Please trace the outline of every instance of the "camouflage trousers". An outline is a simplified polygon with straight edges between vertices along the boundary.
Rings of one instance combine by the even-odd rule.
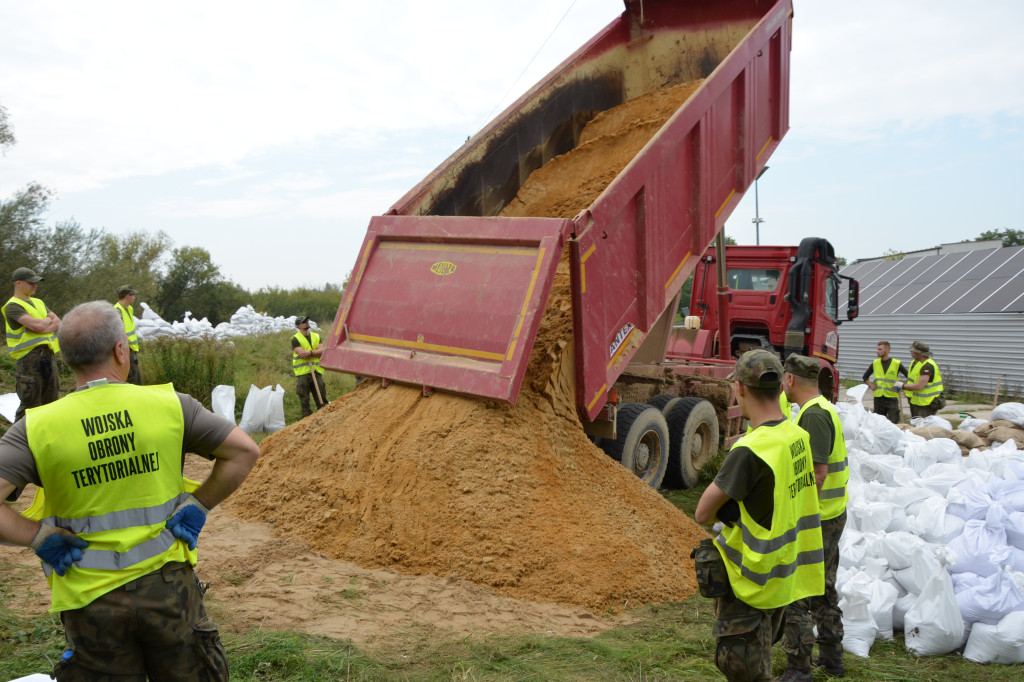
[[[919,405],[911,404],[910,407],[911,417],[926,417],[938,414],[941,407],[945,405],[945,400],[940,404],[938,398],[928,405]]]
[[[99,681],[144,682],[147,678],[153,682],[215,682],[229,680],[226,656],[216,624],[206,615],[200,586],[190,565],[174,562],[103,595],[85,607],[61,613],[67,648],[64,659],[54,668],[54,675],[59,682]]]
[[[900,420],[901,412],[900,399],[888,397],[875,397],[873,401],[873,413],[883,415],[891,422],[897,425]]]
[[[713,626],[713,635],[716,640],[715,665],[730,682],[748,682],[774,680],[771,670],[771,646],[781,638],[786,607],[768,610],[763,610],[752,607],[735,597],[730,588],[727,595],[714,599],[716,619]]]
[[[302,418],[313,414],[309,404],[310,397],[312,396],[315,404],[315,409],[318,410],[326,404],[326,389],[322,374],[314,372],[296,377],[296,393],[299,399]],[[316,378],[316,386],[319,387],[319,396],[314,388],[313,379],[314,375]]]
[[[813,646],[817,640],[820,656],[827,659],[841,660],[843,652],[842,644],[844,632],[838,594],[836,588],[836,577],[839,564],[839,542],[846,524],[847,515],[845,511],[839,516],[822,522],[825,569],[825,595],[806,598],[793,603],[786,609],[783,648],[787,655],[787,667],[802,671],[810,671]],[[819,631],[816,640],[813,630],[815,625]]]
[[[126,382],[130,384],[138,385],[142,384],[141,374],[138,357],[138,351],[130,350],[130,364],[129,371]]]
[[[49,347],[37,347],[17,360],[15,368],[16,382],[16,392],[21,402],[16,412],[15,421],[19,420],[24,416],[26,409],[43,405],[57,400],[59,396],[59,377],[54,354]]]

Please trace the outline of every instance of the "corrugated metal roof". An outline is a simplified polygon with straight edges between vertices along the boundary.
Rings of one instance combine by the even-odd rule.
[[[842,268],[841,273],[860,282],[860,316],[933,315],[1004,313],[1024,313],[1024,246],[962,252],[887,261],[869,261]],[[844,285],[841,295],[841,316],[845,318],[846,296]]]

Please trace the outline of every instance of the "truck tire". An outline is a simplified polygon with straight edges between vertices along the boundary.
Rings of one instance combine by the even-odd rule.
[[[657,490],[664,478],[668,462],[669,450],[669,438],[666,420],[658,408],[646,404],[626,403],[619,407],[617,415],[617,426],[618,438],[614,440],[602,439],[600,447],[612,458],[635,473],[644,483]]]
[[[647,401],[647,404],[654,406],[661,410],[663,415],[667,417],[669,412],[675,404],[679,402],[682,398],[678,395],[666,394],[660,394],[653,397]]]
[[[719,445],[719,429],[717,415],[713,405],[707,400],[692,397],[684,398],[674,405],[667,417],[669,429],[670,453],[666,478],[666,487],[691,488],[698,483],[701,468],[717,453]]]

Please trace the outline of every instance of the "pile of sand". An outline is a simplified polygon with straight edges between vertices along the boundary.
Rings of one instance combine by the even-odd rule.
[[[312,416],[265,439],[258,466],[230,504],[243,516],[270,522],[281,535],[304,538],[314,550],[364,566],[396,568],[407,573],[457,576],[519,598],[585,606],[596,610],[640,603],[684,600],[696,590],[689,551],[707,533],[586,438],[574,407],[571,307],[568,272],[564,262],[558,270],[516,406],[439,393],[425,399],[417,388],[367,382]],[[588,205],[698,85],[688,84],[629,102],[593,120],[577,149],[550,162],[529,179],[506,215],[571,216]]]

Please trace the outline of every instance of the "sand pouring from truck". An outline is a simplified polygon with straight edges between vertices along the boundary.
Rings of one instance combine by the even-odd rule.
[[[586,432],[610,454],[652,486],[693,484],[704,461],[739,437],[741,416],[725,378],[738,352],[754,346],[818,357],[829,396],[837,390],[838,271],[831,245],[825,239],[807,239],[798,247],[723,247],[723,225],[789,128],[790,41],[793,11],[790,0],[625,0],[624,12],[460,148],[381,216],[372,217],[320,364],[333,370],[421,387],[425,396],[436,390],[510,402],[517,399],[560,257],[571,270],[574,379],[577,410]],[[690,83],[687,96],[583,205],[564,216],[554,209],[508,217],[532,175],[560,157],[588,148],[581,131],[603,113],[641,97],[655,97]],[[681,287],[696,270],[689,328],[673,329]],[[849,317],[857,315],[856,282],[850,282]]]

